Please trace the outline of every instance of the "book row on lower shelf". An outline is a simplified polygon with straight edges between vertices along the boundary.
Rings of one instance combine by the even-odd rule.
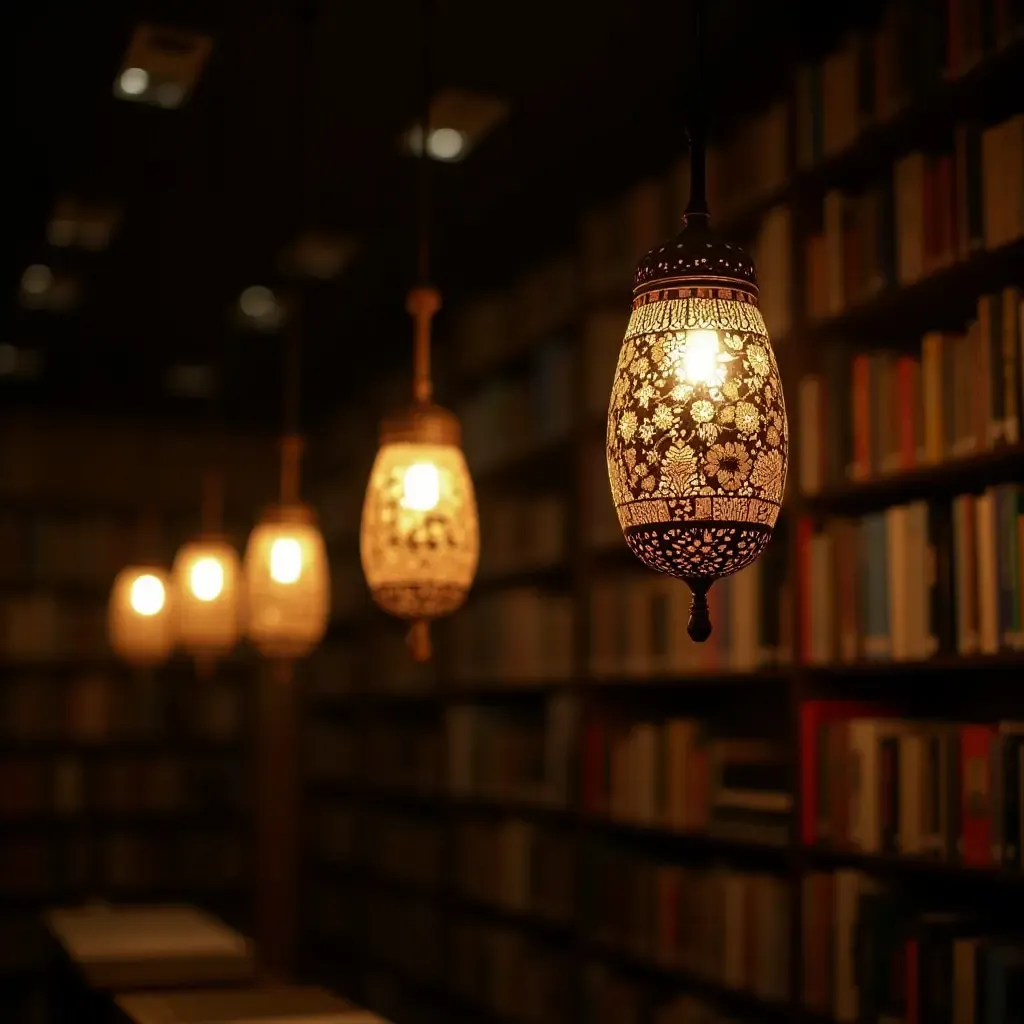
[[[812,701],[800,706],[802,808],[801,841],[808,845],[824,844],[834,849],[928,859],[971,867],[1020,871],[1024,823],[1024,724],[1017,722],[982,723],[908,721],[881,707],[841,701]]]
[[[52,815],[71,818],[93,814],[114,815],[125,813],[166,816],[209,810],[239,809],[246,790],[241,764],[210,756],[173,757],[165,755],[129,757],[110,755],[101,760],[64,755],[50,758],[25,756],[0,758],[0,820],[26,818],[40,821]]]
[[[12,678],[0,685],[0,734],[4,739],[22,743],[46,742],[99,747],[108,742],[157,740],[171,736],[177,740],[224,743],[239,739],[243,716],[243,689],[236,685],[214,681],[187,687],[187,699],[182,691],[182,681],[137,680],[100,673],[82,673],[63,679],[36,675]]]
[[[789,839],[793,805],[789,766],[782,746],[774,741],[732,736],[715,731],[710,725],[691,718],[672,718],[659,721],[641,721],[604,714],[592,714],[583,725],[581,803],[584,813],[618,822],[683,834],[693,834],[755,844],[786,846]]]
[[[976,318],[963,333],[931,332],[923,337],[919,356],[884,349],[854,354],[842,344],[825,347],[821,373],[803,378],[799,385],[800,439],[799,481],[802,492],[812,496],[827,488],[972,457],[1003,446],[1017,446],[1024,437],[1024,300],[1019,286],[979,298]]]
[[[803,1006],[829,1017],[838,1024],[897,1020],[912,1024],[930,1024],[944,1021],[959,1024],[1007,1024],[1018,1019],[1024,1000],[1024,940],[1019,917],[1012,908],[958,904],[939,891],[920,892],[905,886],[894,888],[855,870],[810,874],[803,879]]]
[[[663,864],[611,846],[593,844],[585,850],[583,874],[585,927],[597,942],[665,968],[676,969],[731,991],[745,992],[765,1002],[782,1003],[789,997],[790,905],[787,880],[767,874],[743,872],[724,867],[694,868]]]
[[[250,848],[249,837],[211,828],[199,830],[181,826],[143,835],[130,830],[115,830],[103,835],[68,834],[58,842],[33,838],[6,838],[0,845],[0,899],[11,896],[37,898],[40,902],[74,898],[68,894],[108,896],[113,899],[159,892],[235,889],[246,876]]]
[[[999,485],[980,495],[961,495],[953,499],[900,505],[857,519],[831,519],[818,529],[810,518],[801,520],[798,531],[798,556],[802,578],[801,653],[805,663],[869,660],[919,660],[935,655],[972,655],[1024,650],[1024,490],[1017,485]]]

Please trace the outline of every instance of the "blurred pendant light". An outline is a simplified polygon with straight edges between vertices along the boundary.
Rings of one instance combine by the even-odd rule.
[[[284,347],[284,389],[285,427],[281,444],[281,478],[280,503],[268,509],[250,535],[244,557],[245,597],[248,638],[262,655],[279,659],[303,657],[319,644],[325,634],[330,612],[330,579],[325,544],[313,509],[300,501],[300,477],[303,442],[300,430],[301,375],[301,332],[299,290],[296,284],[285,309],[287,335]],[[312,63],[313,5],[304,3],[297,56],[298,73],[292,122],[297,135],[293,148],[299,158],[298,189],[300,202],[312,192],[306,182],[303,156],[306,134],[302,130],[306,107],[308,84],[304,80]]]
[[[220,531],[222,515],[222,476],[218,470],[209,470],[204,483],[202,533],[182,546],[177,553],[172,570],[178,613],[179,644],[195,658],[201,674],[209,674],[215,661],[232,651],[240,638],[240,562],[234,548]]]
[[[149,668],[163,664],[170,655],[176,642],[176,609],[168,573],[153,559],[145,557],[138,562],[122,569],[115,578],[108,603],[108,639],[114,654],[132,667]],[[140,550],[147,554],[155,547],[153,540],[154,529],[151,519],[146,516],[140,530]]]
[[[430,658],[429,621],[453,612],[463,604],[476,574],[479,546],[478,521],[473,485],[461,448],[461,427],[455,415],[433,403],[430,363],[430,322],[440,307],[440,295],[429,282],[429,157],[425,141],[429,136],[431,88],[430,63],[430,2],[424,4],[424,103],[419,156],[421,195],[420,284],[409,292],[407,308],[415,323],[414,401],[410,407],[381,424],[380,447],[370,474],[362,515],[360,547],[363,570],[374,601],[386,612],[411,623],[409,642],[415,660]]]
[[[706,594],[714,581],[752,564],[769,543],[781,506],[788,461],[788,428],[780,375],[759,305],[753,261],[740,249],[721,240],[708,229],[703,108],[691,132],[691,195],[680,235],[642,258],[635,273],[632,312],[620,353],[609,407],[606,451],[611,490],[624,536],[633,553],[650,568],[684,579],[693,593],[688,632],[692,640],[705,641],[712,633]],[[696,1],[697,86],[702,80],[701,1]]]

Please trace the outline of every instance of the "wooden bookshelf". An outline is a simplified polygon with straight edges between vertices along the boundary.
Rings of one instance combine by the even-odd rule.
[[[355,766],[343,781],[309,780],[305,948],[314,980],[350,986],[352,997],[405,1024],[464,1018],[520,1024],[541,1018],[595,1024],[687,1022],[687,996],[731,1021],[856,1019],[834,991],[814,992],[823,969],[815,957],[819,881],[891,892],[904,884],[941,908],[948,893],[1017,894],[1022,875],[1009,865],[974,866],[950,849],[941,860],[807,842],[804,825],[815,822],[804,728],[809,705],[820,701],[884,704],[933,741],[932,731],[1020,718],[1021,653],[1002,635],[991,653],[942,644],[933,656],[867,657],[861,633],[848,656],[809,657],[803,643],[812,595],[804,570],[803,524],[878,514],[916,502],[940,503],[1024,480],[1024,453],[1019,440],[854,481],[844,472],[801,494],[801,448],[816,424],[801,423],[801,386],[831,350],[915,352],[927,331],[962,330],[982,295],[1024,282],[1022,238],[953,257],[901,284],[899,277],[825,315],[811,316],[808,241],[821,231],[824,196],[839,191],[854,194],[893,176],[895,163],[918,150],[949,150],[958,124],[993,125],[1021,112],[1022,36],[954,73],[943,67],[914,83],[909,100],[883,117],[863,117],[853,140],[807,165],[799,164],[799,83],[788,93],[787,178],[730,202],[724,232],[788,270],[789,309],[773,339],[785,379],[793,442],[784,515],[767,557],[745,577],[717,586],[716,632],[706,650],[667,642],[654,610],[682,635],[689,601],[685,587],[643,571],[624,547],[608,494],[603,448],[608,392],[629,306],[629,274],[635,259],[670,233],[635,214],[627,224],[615,210],[641,208],[642,188],[607,211],[606,237],[620,237],[615,252],[574,252],[573,311],[519,310],[519,288],[481,297],[450,325],[446,402],[461,416],[480,506],[483,562],[468,606],[435,631],[435,660],[425,669],[404,661],[401,633],[356,598],[308,668],[305,696],[309,726],[330,725]],[[738,744],[754,744],[785,791],[769,790],[761,839],[715,834],[708,821],[687,827],[662,793],[661,817],[647,813],[647,790],[665,789],[666,772],[646,786],[646,749],[666,751],[689,724],[721,772],[742,762]],[[763,918],[777,924],[753,934],[748,923],[722,925],[759,948],[756,969],[730,953],[704,971],[682,966],[672,944],[698,913],[685,901],[671,925],[658,923],[661,905],[652,893],[685,891],[721,900],[700,908],[718,922],[730,920],[742,898],[765,900]],[[566,842],[573,853],[560,887],[573,912],[553,926],[536,903],[552,880],[523,870],[549,842]],[[463,790],[463,745],[473,745],[482,764],[496,748],[508,749],[508,772],[525,771],[522,788]],[[338,519],[333,544],[352,545],[373,442],[348,465],[348,517]],[[545,354],[569,341],[573,371],[539,413],[534,403],[555,384],[539,372]],[[597,894],[620,888],[637,901],[626,927],[599,927]],[[391,733],[387,749],[421,785],[392,785],[387,764],[371,763],[375,729]],[[483,860],[510,903],[467,894],[464,882]],[[780,204],[788,209],[788,247],[773,250],[758,232]],[[700,789],[701,755],[687,749],[686,813],[713,797]],[[562,504],[562,525],[541,537],[532,513],[552,497]],[[486,987],[505,970],[506,983],[470,998],[457,981],[468,962]],[[588,743],[594,744],[608,787],[592,793]],[[572,610],[555,643],[545,631],[562,602]],[[374,947],[381,932],[402,938],[401,953]],[[374,423],[384,407],[375,395],[358,418]],[[553,436],[537,429],[532,417],[562,426]],[[400,877],[380,865],[386,856],[405,866]],[[536,325],[530,338],[512,335],[520,321]],[[344,820],[343,841],[320,818]],[[948,6],[935,0],[934,17],[945,20]],[[559,986],[544,968],[558,964]]]

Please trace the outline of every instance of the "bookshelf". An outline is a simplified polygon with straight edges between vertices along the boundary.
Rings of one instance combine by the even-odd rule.
[[[302,937],[311,977],[337,986],[400,1024],[455,1020],[670,1024],[774,1020],[942,1019],[952,988],[913,1009],[926,969],[996,1000],[1019,955],[1019,925],[1004,918],[1023,878],[1005,840],[1021,823],[1011,812],[1020,749],[1023,570],[997,572],[1016,535],[996,526],[1021,521],[1024,474],[1020,285],[1024,284],[1024,195],[994,165],[1024,166],[1024,39],[1021,24],[970,21],[973,5],[899,4],[795,77],[787,94],[727,139],[709,165],[711,203],[727,233],[748,245],[759,268],[763,306],[785,381],[795,449],[781,523],[762,561],[712,589],[716,633],[704,648],[686,641],[687,588],[644,571],[626,552],[609,498],[602,438],[635,260],[674,229],[688,190],[686,161],[583,219],[578,250],[531,269],[516,286],[468,301],[450,324],[443,398],[457,403],[480,504],[483,561],[469,604],[439,631],[435,662],[423,669],[403,660],[401,633],[368,608],[355,555],[366,467],[350,460],[324,474],[350,491],[330,544],[355,581],[329,641],[307,668],[306,718],[344,777],[306,785],[308,879]],[[762,180],[715,178],[753,140],[764,155]],[[377,421],[388,387],[338,424],[337,437]],[[981,337],[990,351],[985,388],[969,385]],[[867,797],[852,794],[848,763],[867,773]],[[853,952],[857,921],[880,959]],[[900,612],[867,624],[868,599]],[[863,521],[894,548],[862,545]],[[851,366],[875,358],[858,393]],[[818,754],[839,751],[832,769]]]
[[[107,645],[106,605],[113,576],[137,553],[142,495],[152,502],[152,552],[169,565],[178,544],[198,529],[202,439],[180,432],[138,431],[116,422],[40,420],[11,414],[0,423],[3,449],[0,580],[0,991],[0,1018],[27,1021],[46,1020],[41,990],[45,956],[39,921],[41,910],[99,900],[119,904],[187,902],[203,906],[241,927],[249,920],[251,686],[254,664],[243,651],[221,662],[212,677],[198,679],[190,662],[181,656],[152,672],[136,672],[117,662]],[[226,523],[235,542],[243,544],[250,517],[274,492],[274,452],[271,442],[225,435],[216,439],[228,466]]]

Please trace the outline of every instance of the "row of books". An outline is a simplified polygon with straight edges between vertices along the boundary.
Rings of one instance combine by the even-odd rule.
[[[798,168],[809,168],[852,147],[863,133],[889,120],[932,92],[940,83],[962,77],[1000,49],[1011,45],[1024,35],[1024,20],[1012,4],[947,3],[943,0],[906,0],[889,6],[880,24],[871,32],[850,34],[837,49],[818,62],[807,66],[798,73],[796,95],[796,143]]]
[[[190,741],[227,743],[240,737],[244,695],[237,685],[213,681],[189,688],[187,700],[182,700],[177,684],[117,679],[101,674],[84,674],[65,681],[31,676],[11,679],[0,688],[0,737],[19,742],[43,740],[100,746],[107,741],[173,738]]]
[[[645,571],[604,578],[593,585],[590,596],[589,661],[593,677],[642,677],[748,671],[789,663],[791,654],[790,610],[786,598],[786,537],[778,536],[761,559],[748,568],[715,584],[707,595],[714,629],[708,642],[694,645],[685,632],[692,597],[688,588],[678,579]]]
[[[516,587],[483,594],[473,600],[450,621],[451,653],[450,670],[453,681],[474,685],[559,680],[570,678],[573,669],[574,605],[571,595],[549,592],[533,587]]]
[[[768,1002],[785,1002],[789,989],[789,937],[790,899],[786,880],[767,874],[743,872],[724,867],[694,868],[667,865],[613,847],[594,844],[586,849],[583,880],[585,920],[593,935],[602,943],[662,966],[682,970],[729,989],[746,992]]]
[[[566,497],[562,494],[549,494],[530,499],[509,497],[482,498],[479,506],[481,545],[478,579],[482,580],[557,565],[565,561],[567,550],[567,530]]]
[[[919,502],[898,506],[857,519],[833,519],[817,532],[811,519],[801,520],[798,536],[798,556],[802,580],[801,659],[809,663],[851,662],[859,660],[920,660],[936,655],[994,654],[1002,650],[1024,650],[1024,625],[1021,612],[1024,595],[1024,492],[1018,485],[1000,485],[980,495],[961,495],[951,501]]]
[[[222,810],[239,807],[246,788],[239,763],[218,757],[110,757],[99,761],[72,756],[51,758],[26,757],[0,759],[0,819],[46,815],[69,816],[87,815],[91,812],[114,814],[127,813],[163,815],[210,809]]]
[[[1022,751],[1024,724],[908,721],[882,708],[848,702],[816,701],[803,704],[800,711],[802,811],[802,842],[870,853],[929,858],[977,867],[1020,869],[1024,822],[1024,757]]]
[[[438,793],[442,789],[444,766],[444,735],[438,721],[428,723],[408,722],[393,719],[385,722],[374,722],[362,730],[362,747],[359,765],[365,773],[365,780],[368,787],[391,791],[429,793]]]
[[[799,468],[801,491],[813,495],[825,488],[964,458],[1005,445],[1018,445],[1024,436],[1024,301],[1019,287],[979,298],[977,319],[962,333],[931,332],[923,338],[920,356],[884,351],[851,354],[841,347],[826,349],[823,373],[802,379],[799,390],[801,441]]]
[[[440,889],[446,864],[446,850],[442,828],[437,819],[375,812],[366,814],[360,821],[358,854],[361,860],[371,871],[428,889]]]
[[[36,838],[8,838],[0,846],[0,899],[6,896],[36,896],[41,900],[63,898],[70,892],[115,896],[152,890],[183,892],[236,888],[247,877],[249,844],[246,838],[219,830],[195,831],[185,827],[156,836],[135,834],[129,831],[92,838],[82,834],[70,835],[59,844]]]
[[[460,309],[451,329],[456,374],[464,377],[479,374],[509,355],[527,348],[564,329],[577,310],[580,294],[578,265],[573,257],[561,255],[528,273],[514,286],[505,292],[483,296]]]
[[[109,654],[106,630],[106,608],[102,596],[95,602],[70,601],[62,600],[52,593],[40,591],[24,596],[8,596],[0,601],[0,647],[7,661],[56,663],[76,660],[99,659]]]
[[[506,1020],[517,1021],[566,1021],[572,1019],[573,997],[571,958],[564,945],[541,941],[521,930],[463,916],[456,919],[452,929],[451,973],[450,980],[452,989],[470,1004]]]
[[[569,922],[575,914],[575,847],[571,836],[523,820],[506,820],[497,823],[468,821],[460,823],[455,832],[454,874],[459,894],[473,901],[554,921]]]
[[[1003,922],[987,908],[975,906],[965,910],[945,903],[939,893],[924,899],[906,887],[894,888],[855,870],[807,875],[803,881],[803,1004],[811,1010],[829,1015],[839,1024],[867,1021],[898,1020],[916,1024],[951,1020],[959,1024],[1010,1023],[1019,1012],[1024,955],[1018,921],[1009,917]]]
[[[1024,114],[984,130],[969,126],[958,128],[952,153],[914,152],[896,161],[891,178],[855,196],[832,190],[824,196],[822,231],[805,239],[807,268],[806,310],[811,320],[836,316],[887,289],[912,284],[979,251],[998,249],[1024,236],[1024,194],[1020,170],[1024,163]]]
[[[311,780],[319,782],[345,783],[354,781],[360,762],[360,744],[354,725],[343,720],[334,720],[326,718],[317,718],[309,722],[303,737],[303,757],[307,774]]]
[[[469,467],[474,473],[491,469],[506,462],[529,454],[568,435],[573,421],[576,362],[570,344],[560,341],[541,346],[533,356],[529,374],[525,377],[500,379],[489,383],[462,404],[458,412],[463,426],[464,450]]]
[[[360,820],[351,804],[333,799],[311,802],[309,813],[309,844],[312,853],[320,863],[334,864],[353,861],[357,857]]]
[[[444,932],[439,906],[433,899],[416,897],[406,893],[397,893],[386,888],[369,886],[363,889],[360,909],[351,899],[340,909],[352,917],[353,911],[362,925],[357,938],[359,945],[375,961],[392,964],[408,975],[422,981],[437,983],[443,978]]]
[[[786,845],[789,840],[793,808],[792,785],[783,749],[773,741],[717,735],[711,727],[693,718],[673,718],[661,721],[634,721],[593,711],[584,723],[581,750],[581,803],[585,813],[625,823],[683,833],[704,834],[751,843]]]
[[[449,792],[455,798],[478,798],[514,801],[540,805],[566,806],[572,785],[571,771],[574,755],[578,714],[577,703],[571,696],[559,696],[548,700],[545,707],[513,710],[468,705],[449,708],[446,714],[447,780]]]

